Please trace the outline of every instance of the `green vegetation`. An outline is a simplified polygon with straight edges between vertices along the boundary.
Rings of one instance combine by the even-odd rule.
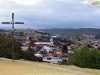
[[[21,49],[21,45],[18,41],[14,40],[14,59],[24,59],[34,61],[38,60],[37,59],[34,55],[34,51],[29,48],[27,51],[22,51]],[[0,57],[2,57],[12,59],[12,38],[11,37],[7,37],[3,36],[0,35]]]
[[[65,44],[62,49],[63,54],[64,53],[68,53],[67,45]]]
[[[12,38],[11,37],[7,37],[3,36],[0,35],[0,57],[10,58],[11,60],[12,56]],[[21,44],[15,40],[14,41],[15,46],[14,44],[15,54],[14,58],[16,59],[19,59],[21,54],[21,52],[20,48]]]
[[[25,51],[21,51],[21,58],[32,61],[36,61],[38,58],[34,56],[34,51],[33,50],[29,48],[29,49]]]
[[[77,66],[87,68],[100,69],[100,51],[96,49],[90,49],[86,47],[84,47],[79,50],[75,50],[75,51],[71,58],[69,59],[68,64],[76,65]]]

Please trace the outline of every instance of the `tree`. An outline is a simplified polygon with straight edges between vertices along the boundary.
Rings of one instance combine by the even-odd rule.
[[[12,38],[10,37],[5,37],[0,35],[0,57],[10,58],[11,60],[12,56]],[[21,44],[15,40],[14,41],[14,45],[15,43],[14,47],[15,51],[14,49],[15,53],[14,51],[15,55],[13,56],[16,58],[14,59],[19,59],[21,54],[19,53],[21,53],[21,49],[20,48]]]
[[[21,54],[21,58],[28,60],[35,61],[36,61],[37,57],[34,56],[34,50],[32,50],[29,46],[29,49],[25,51],[22,51]]]
[[[68,61],[68,64],[75,65],[83,68],[87,68],[100,69],[100,51],[96,49],[92,48],[90,51],[89,48],[85,46],[86,47],[83,47],[79,50],[75,50],[73,55],[72,56]]]
[[[68,52],[67,45],[64,45],[62,49],[63,54],[64,53],[67,53]]]

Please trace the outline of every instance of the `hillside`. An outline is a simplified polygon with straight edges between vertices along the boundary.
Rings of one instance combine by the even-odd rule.
[[[0,58],[0,75],[62,75],[60,74],[65,75],[100,75],[100,70],[96,70],[95,68],[95,70],[93,69],[81,68],[73,66],[59,65],[61,66],[54,64],[45,63],[41,62],[43,63],[39,62],[34,62],[23,60],[17,60],[13,62],[12,60],[3,58]]]
[[[78,36],[83,34],[96,35],[100,33],[100,29],[92,28],[86,28],[72,29],[64,29],[55,28],[51,29],[41,29],[39,30],[47,32],[53,34],[55,34],[53,33],[58,34],[68,36]]]
[[[5,32],[7,30],[0,29],[0,32]]]

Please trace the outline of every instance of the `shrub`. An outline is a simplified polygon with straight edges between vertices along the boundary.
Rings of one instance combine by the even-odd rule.
[[[90,51],[90,49],[86,47],[83,47],[79,50],[75,50],[74,54],[72,56],[68,61],[68,64],[79,66],[79,67],[90,68],[100,69],[100,51],[96,49],[91,49]]]
[[[10,37],[5,37],[0,35],[0,57],[2,57],[12,59],[12,38]],[[20,59],[20,54],[21,56],[20,52],[21,54],[21,49],[20,48],[21,44],[14,39],[14,59]]]
[[[26,51],[22,51],[21,54],[21,58],[24,59],[32,61],[36,61],[37,59],[38,58],[34,56],[34,51],[33,51],[29,49],[29,50]]]

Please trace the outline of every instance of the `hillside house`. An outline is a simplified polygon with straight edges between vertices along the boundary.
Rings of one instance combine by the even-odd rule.
[[[45,57],[43,57],[43,61],[52,63],[59,64],[63,62],[63,60],[66,61],[68,60],[68,57],[66,53],[62,53],[62,50],[58,49],[53,52],[47,53]]]
[[[22,46],[21,47],[22,50],[27,50],[29,48],[30,42],[29,40],[25,40],[21,42]]]

